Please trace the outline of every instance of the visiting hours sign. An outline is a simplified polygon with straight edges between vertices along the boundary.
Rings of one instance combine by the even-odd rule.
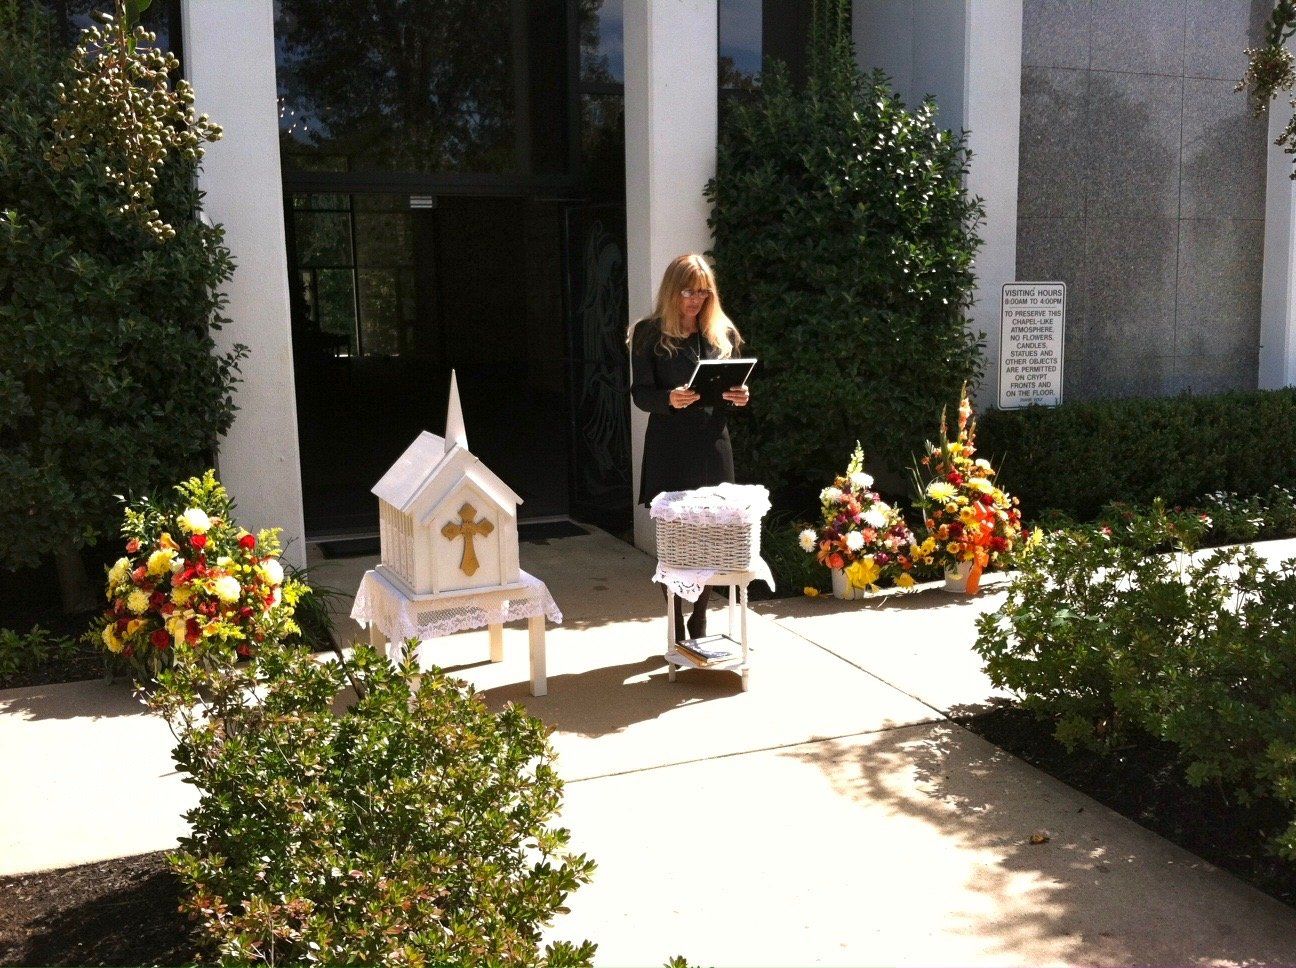
[[[1015,282],[1003,284],[1000,351],[999,404],[1000,409],[1017,409],[1033,404],[1053,406],[1062,402],[1062,392],[1066,298],[1065,284],[1061,282]]]

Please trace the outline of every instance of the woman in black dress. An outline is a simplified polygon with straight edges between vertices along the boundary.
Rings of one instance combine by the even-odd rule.
[[[733,458],[725,411],[731,406],[744,407],[750,399],[746,385],[724,392],[725,408],[699,405],[699,394],[685,388],[699,360],[737,356],[742,342],[736,327],[723,311],[711,266],[699,254],[680,255],[668,266],[658,292],[653,316],[635,323],[630,330],[633,402],[639,409],[650,414],[643,449],[639,502],[647,506],[659,492],[690,489],[734,481]],[[688,636],[695,639],[706,634],[706,612],[710,589],[705,585],[687,624]],[[676,598],[675,639],[683,639],[682,601]]]

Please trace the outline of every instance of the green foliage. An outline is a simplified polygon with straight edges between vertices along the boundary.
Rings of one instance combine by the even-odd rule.
[[[6,681],[22,673],[31,671],[56,658],[81,651],[82,647],[75,639],[56,636],[38,625],[25,634],[6,628],[0,628],[0,682]]]
[[[831,572],[817,561],[815,555],[809,554],[800,547],[799,538],[801,531],[815,526],[799,520],[786,513],[774,513],[766,517],[762,524],[761,555],[770,566],[779,593],[785,595],[800,595],[804,588],[811,587],[823,592],[831,591]]]
[[[1274,0],[1272,10],[1264,31],[1264,43],[1261,47],[1245,49],[1249,67],[1235,89],[1248,92],[1253,109],[1257,115],[1266,115],[1270,104],[1282,92],[1290,92],[1296,83],[1296,62],[1286,44],[1296,33],[1296,3],[1291,0]],[[1296,154],[1296,117],[1290,119],[1275,142],[1288,154]],[[1296,170],[1290,177],[1296,179]]]
[[[0,349],[0,569],[32,566],[44,556],[86,546],[113,531],[119,493],[143,494],[208,464],[217,439],[233,421],[232,389],[243,348],[216,354],[210,331],[222,324],[220,287],[231,277],[232,263],[220,231],[195,219],[201,196],[194,187],[196,159],[173,152],[151,163],[157,174],[152,207],[176,235],[163,243],[132,214],[120,211],[128,199],[110,174],[92,164],[70,163],[58,171],[47,158],[55,148],[54,124],[60,110],[58,84],[73,83],[70,64],[37,6],[17,0],[0,1],[0,162]],[[98,149],[82,141],[93,160]]]
[[[1056,721],[1056,737],[1065,744],[1109,751],[1148,736],[1174,745],[1191,784],[1216,783],[1240,798],[1272,797],[1292,810],[1293,821],[1272,846],[1296,861],[1296,628],[1289,619],[1296,607],[1296,559],[1270,571],[1250,548],[1219,550],[1193,557],[1183,554],[1193,537],[1171,526],[1163,512],[1134,517],[1125,535],[1110,535],[1098,527],[1056,532],[1021,556],[1020,571],[1000,612],[981,617],[976,647],[994,684],[1019,693],[1024,706]]]
[[[841,30],[822,26],[807,85],[797,90],[777,64],[764,71],[760,96],[730,106],[720,138],[716,176],[707,187],[717,265],[728,310],[762,363],[767,379],[757,378],[759,417],[733,429],[738,464],[774,489],[818,490],[817,482],[835,477],[839,457],[859,438],[879,466],[905,467],[947,402],[957,403],[960,387],[978,373],[978,342],[967,333],[966,314],[974,289],[973,258],[982,206],[962,189],[969,158],[963,138],[938,128],[932,101],[907,110],[881,73],[861,74]]]
[[[202,792],[201,804],[186,815],[193,831],[183,839],[173,865],[190,890],[184,907],[197,916],[221,964],[589,964],[595,946],[560,943],[540,950],[540,927],[562,911],[566,896],[590,878],[594,864],[568,850],[569,833],[551,824],[561,804],[562,786],[544,725],[513,705],[494,715],[469,688],[437,671],[419,677],[411,661],[398,671],[371,649],[360,647],[345,661],[318,661],[302,650],[269,642],[251,668],[209,672],[185,662],[166,672],[154,700],[180,738],[174,753],[179,768]],[[341,714],[335,711],[340,691],[349,683],[357,699]]]
[[[1296,389],[1231,393],[1218,396],[1114,400],[984,413],[979,425],[980,451],[999,467],[998,483],[1018,497],[1028,516],[1053,508],[1084,522],[1093,519],[1105,503],[1114,499],[1145,506],[1159,496],[1169,505],[1194,506],[1205,495],[1220,490],[1247,495],[1265,494],[1274,483],[1296,480]]]

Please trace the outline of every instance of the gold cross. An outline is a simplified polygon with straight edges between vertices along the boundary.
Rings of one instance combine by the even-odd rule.
[[[490,520],[473,521],[478,511],[470,504],[466,502],[458,511],[461,520],[459,524],[447,522],[442,529],[443,536],[452,541],[462,537],[464,541],[464,549],[460,564],[461,571],[470,577],[479,569],[479,563],[474,550],[473,537],[489,535],[494,529]]]

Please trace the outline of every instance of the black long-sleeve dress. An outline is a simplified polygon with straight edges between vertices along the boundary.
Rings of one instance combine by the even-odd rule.
[[[631,393],[635,406],[650,414],[643,449],[639,502],[647,506],[658,493],[734,482],[734,462],[724,406],[705,406],[698,402],[680,410],[669,406],[670,391],[688,383],[699,359],[714,359],[719,354],[699,333],[687,339],[671,354],[660,346],[661,324],[659,319],[646,319],[634,326],[631,349],[632,376]]]

